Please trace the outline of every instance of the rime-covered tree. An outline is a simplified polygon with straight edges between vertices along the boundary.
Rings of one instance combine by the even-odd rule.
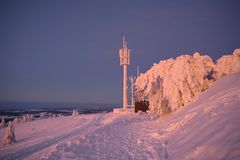
[[[198,96],[202,92],[207,89],[218,79],[224,75],[233,73],[240,72],[240,49],[236,49],[232,55],[227,55],[222,57],[218,59],[215,65],[211,59],[212,58],[206,55],[202,56],[197,52],[192,55],[182,55],[178,57],[160,61],[157,65],[156,63],[145,73],[140,75],[136,80],[135,84],[137,91],[136,93],[142,93],[138,98],[143,100],[146,96],[149,101],[150,113],[152,115],[161,115],[175,111],[191,102],[193,98]]]
[[[6,127],[6,125],[4,117],[1,118],[0,128],[2,128]]]
[[[12,122],[9,122],[8,126],[5,131],[3,142],[4,147],[5,146],[16,142],[14,130],[14,128],[12,124]]]
[[[73,109],[73,111],[72,116],[76,116],[80,114],[79,113],[77,109]]]
[[[15,119],[14,117],[13,123],[14,125],[20,123],[21,121],[22,120],[18,117],[16,117]]]

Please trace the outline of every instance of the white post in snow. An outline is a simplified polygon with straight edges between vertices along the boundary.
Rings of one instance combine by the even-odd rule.
[[[123,38],[123,46],[124,47],[120,48],[119,53],[120,61],[120,65],[123,65],[123,92],[123,110],[126,111],[127,107],[128,103],[127,105],[127,65],[131,64],[130,63],[130,49],[128,49],[127,44],[127,43],[124,38],[124,35]]]
[[[132,76],[130,77],[129,78],[131,82],[131,107],[134,108],[134,85],[135,77]]]

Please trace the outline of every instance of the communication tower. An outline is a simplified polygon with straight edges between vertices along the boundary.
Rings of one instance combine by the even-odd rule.
[[[127,101],[127,65],[131,64],[130,63],[130,50],[127,46],[127,41],[125,41],[124,35],[123,37],[123,47],[119,49],[120,65],[123,65],[123,110],[126,111],[127,109],[127,104],[128,106]]]

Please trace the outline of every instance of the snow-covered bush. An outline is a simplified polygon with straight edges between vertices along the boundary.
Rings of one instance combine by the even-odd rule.
[[[207,89],[212,83],[223,75],[226,74],[237,72],[240,70],[240,50],[235,50],[233,55],[224,56],[218,60],[216,66],[210,57],[206,55],[202,56],[197,52],[192,55],[182,55],[176,58],[175,59],[171,58],[167,60],[160,61],[158,64],[154,64],[146,73],[140,75],[136,80],[135,84],[137,91],[137,95],[139,99],[149,99],[150,109],[149,113],[152,115],[161,115],[175,111],[189,103],[189,102],[201,92]]]
[[[3,140],[3,144],[4,146],[7,145],[11,144],[16,142],[14,130],[14,128],[11,121],[10,123],[9,121],[8,127],[6,128]]]

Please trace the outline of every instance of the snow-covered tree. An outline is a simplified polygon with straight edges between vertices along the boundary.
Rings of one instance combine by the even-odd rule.
[[[46,112],[41,112],[40,115],[40,119],[45,119],[49,117],[48,113]]]
[[[1,117],[0,129],[1,128],[2,128],[6,127],[6,125],[4,117]]]
[[[72,116],[76,116],[80,114],[79,113],[77,109],[73,109],[73,111]]]
[[[192,55],[182,55],[174,59],[172,58],[166,60],[160,61],[157,65],[156,63],[145,73],[140,75],[136,80],[135,85],[137,90],[138,98],[141,99],[148,99],[150,104],[150,115],[160,115],[168,113],[175,111],[189,103],[192,99],[211,86],[211,84],[225,74],[235,73],[240,71],[240,49],[235,50],[233,55],[224,56],[218,60],[216,66],[210,57],[206,55],[202,56],[197,52]]]
[[[15,119],[14,117],[13,124],[15,125],[21,122],[21,119],[17,117]]]
[[[215,75],[217,79],[224,75],[233,73],[240,72],[240,49],[235,49],[235,52],[234,50],[233,55],[227,55],[223,56],[217,60],[216,66],[214,70],[215,74]]]
[[[62,113],[60,113],[56,115],[58,116],[56,117],[60,117],[63,116]]]
[[[7,145],[11,144],[16,142],[14,130],[14,128],[11,121],[10,123],[9,121],[8,127],[6,128],[3,140],[3,144],[4,146]]]
[[[21,121],[24,122],[26,122],[34,120],[33,115],[29,114],[23,116],[22,117]]]
[[[76,115],[79,115],[80,114],[77,108],[76,110]]]

